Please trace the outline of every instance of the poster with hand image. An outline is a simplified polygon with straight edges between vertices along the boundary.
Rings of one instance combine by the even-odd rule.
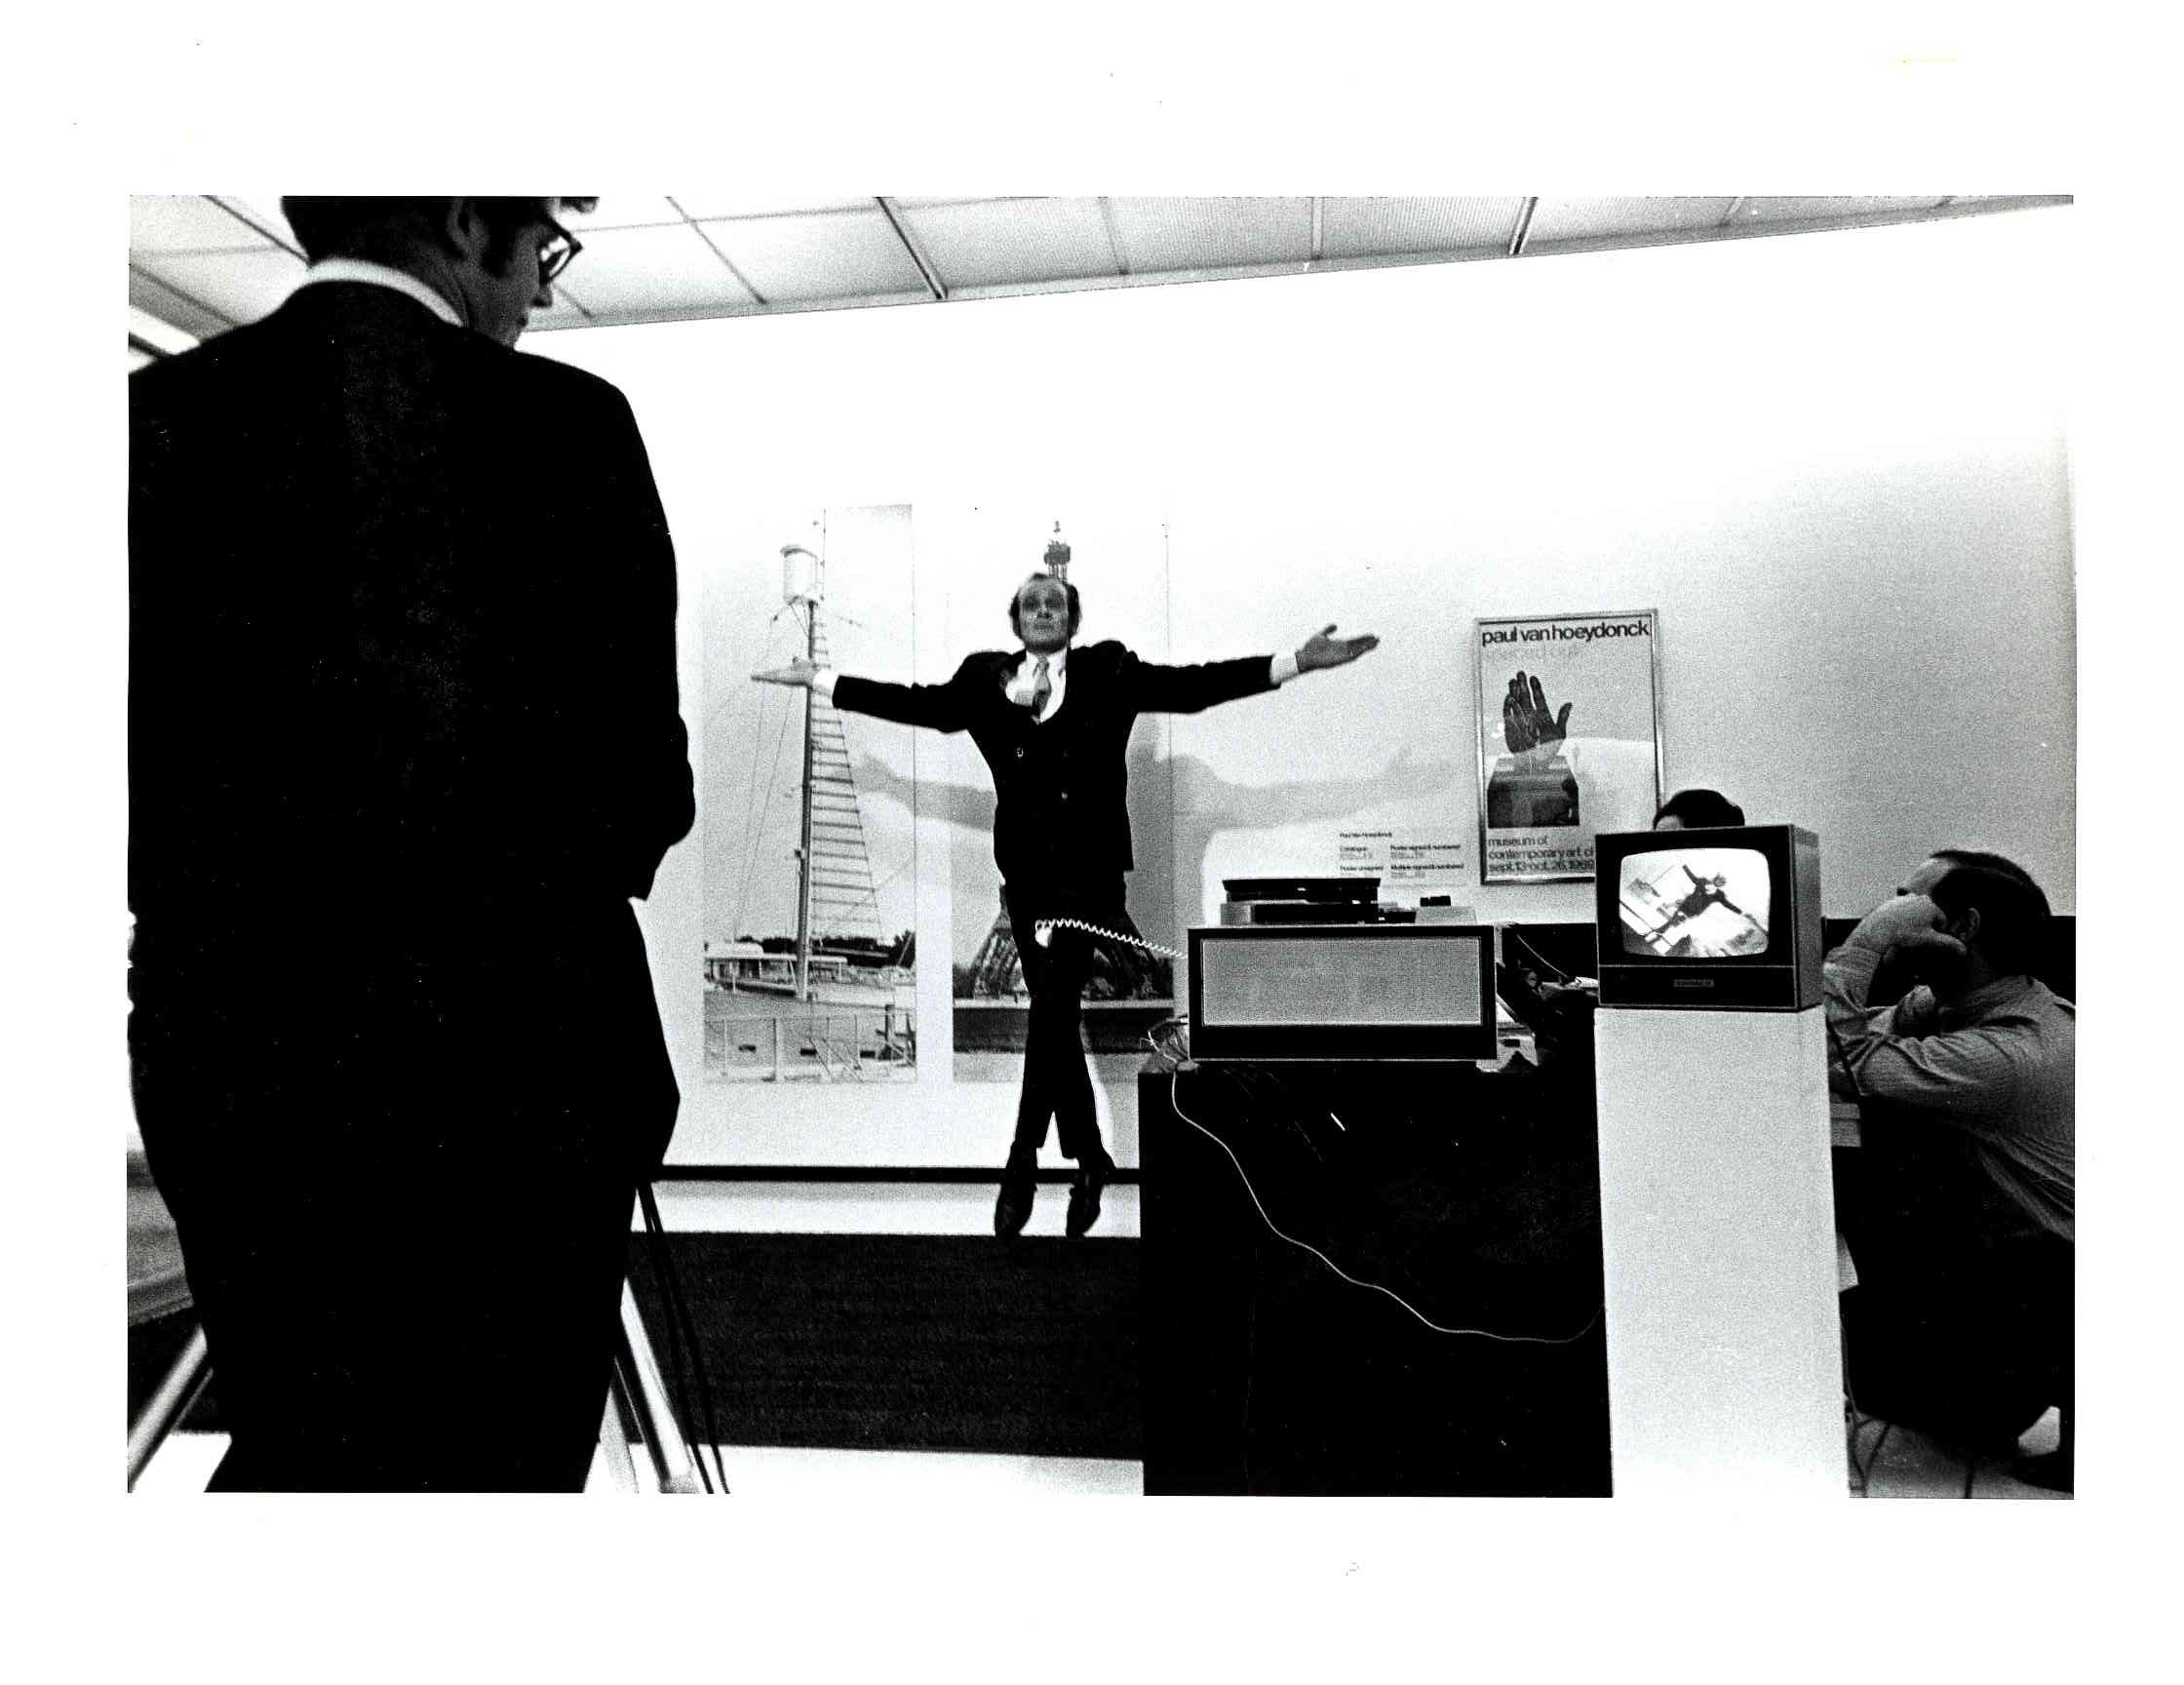
[[[1657,611],[1651,609],[1477,620],[1474,624],[1481,838],[1478,868],[1482,883],[1589,879],[1594,871],[1593,837],[1602,832],[1646,828],[1660,799]]]

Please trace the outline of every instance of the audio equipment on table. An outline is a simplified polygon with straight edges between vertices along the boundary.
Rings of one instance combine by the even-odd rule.
[[[1316,924],[1402,923],[1417,921],[1418,914],[1409,907],[1378,901],[1379,878],[1239,878],[1223,880],[1228,898],[1220,908],[1220,923],[1227,926]]]

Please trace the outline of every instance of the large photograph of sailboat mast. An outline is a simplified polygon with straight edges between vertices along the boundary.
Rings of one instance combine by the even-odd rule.
[[[800,657],[850,672],[896,669],[912,624],[912,523],[908,505],[832,508],[774,522],[770,548],[741,541],[709,578],[705,611],[707,708],[702,756],[706,861],[702,1066],[707,1081],[898,1082],[915,1075],[917,1055],[915,820],[912,805],[894,793],[912,784],[910,728],[864,716],[844,716],[805,689],[749,684],[748,674]]]

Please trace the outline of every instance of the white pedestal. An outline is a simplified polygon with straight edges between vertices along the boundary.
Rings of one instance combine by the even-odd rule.
[[[1614,1492],[1618,1496],[1794,1495],[1840,1500],[1847,1495],[1823,1014],[1607,1008],[1595,1015],[1599,1147]]]

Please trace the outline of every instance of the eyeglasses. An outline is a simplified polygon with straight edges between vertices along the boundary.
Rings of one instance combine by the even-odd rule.
[[[545,224],[550,231],[549,237],[538,248],[538,267],[541,286],[551,284],[583,249],[581,242],[550,218],[544,218]]]

